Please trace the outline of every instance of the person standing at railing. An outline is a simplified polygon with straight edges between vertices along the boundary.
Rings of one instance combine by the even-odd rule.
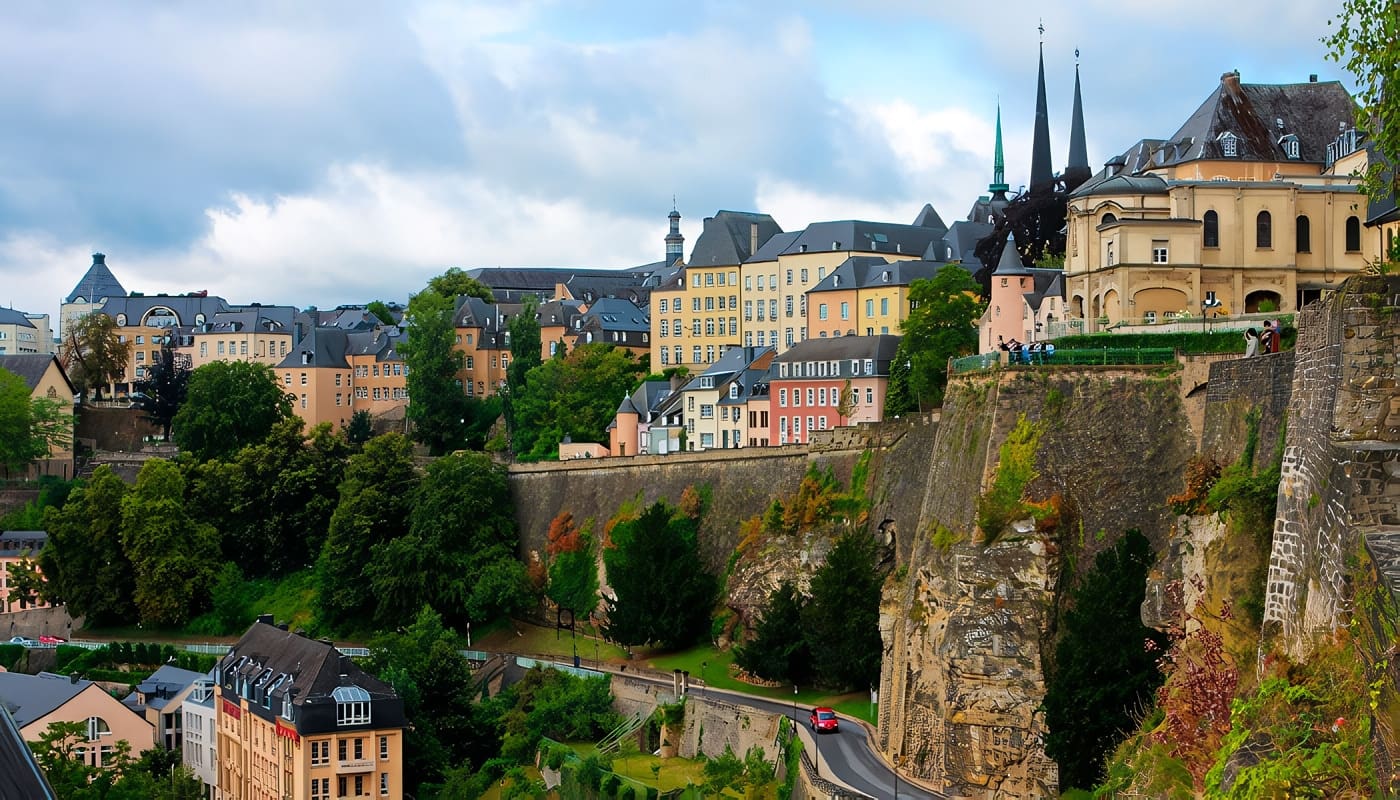
[[[1251,327],[1245,331],[1244,337],[1246,343],[1245,358],[1254,357],[1257,353],[1260,341],[1258,333],[1255,329]]]
[[[1260,349],[1263,354],[1269,354],[1278,352],[1279,348],[1278,333],[1277,327],[1273,320],[1265,320],[1263,324],[1263,331],[1260,337]]]

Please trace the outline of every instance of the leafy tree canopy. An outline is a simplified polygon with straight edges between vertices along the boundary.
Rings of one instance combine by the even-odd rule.
[[[48,532],[48,540],[39,557],[40,565],[48,581],[44,598],[51,602],[66,604],[71,615],[84,617],[93,625],[129,623],[135,615],[131,599],[134,592],[133,569],[121,542],[122,503],[129,488],[108,465],[97,467],[91,478],[73,490],[64,504],[45,509],[44,526]]]
[[[410,401],[406,412],[414,424],[413,437],[428,446],[431,455],[440,455],[464,446],[467,406],[458,375],[463,365],[462,353],[455,348],[454,301],[434,291],[423,291],[411,297],[405,317],[407,333],[399,348],[408,371],[406,382]]]
[[[122,342],[115,319],[100,312],[92,312],[69,325],[62,344],[60,359],[79,396],[84,398],[90,391],[99,401],[105,388],[124,375],[133,346],[132,342]]]
[[[51,446],[64,447],[71,441],[72,414],[57,401],[46,398],[31,398],[31,391],[23,378],[0,367],[0,466],[8,472],[25,468],[33,461],[48,456]]]
[[[171,346],[167,340],[155,362],[148,370],[146,379],[136,383],[135,388],[143,396],[138,399],[137,406],[146,412],[147,419],[161,427],[163,434],[168,441],[174,418],[187,398],[190,370],[183,359],[177,359]]]
[[[620,400],[635,387],[643,368],[630,353],[606,343],[582,344],[562,358],[551,359],[529,371],[523,391],[512,397],[516,426],[513,436],[515,451],[524,460],[538,460],[557,455],[559,444],[567,434],[574,442],[607,442],[607,425],[613,421]]]
[[[173,418],[173,435],[177,445],[200,461],[231,456],[244,446],[260,442],[268,436],[276,423],[292,416],[292,400],[277,383],[272,368],[266,365],[248,361],[214,361],[200,367],[189,374],[187,399]]]
[[[369,302],[366,306],[366,310],[377,318],[383,325],[397,325],[398,319],[389,305],[383,301],[377,300]]]
[[[1345,68],[1355,78],[1358,122],[1378,152],[1379,157],[1371,159],[1362,185],[1373,200],[1379,200],[1395,193],[1400,186],[1393,164],[1400,163],[1400,103],[1394,88],[1400,84],[1400,7],[1391,0],[1344,0],[1337,18],[1328,22],[1331,32],[1321,40],[1329,49],[1328,57]]]
[[[220,565],[218,533],[211,524],[196,522],[186,510],[184,496],[185,480],[177,464],[161,459],[152,459],[141,468],[134,487],[121,500],[122,545],[131,563],[135,580],[133,599],[142,622],[162,626],[181,626],[198,612],[207,601],[207,591]]]
[[[451,267],[441,274],[429,280],[427,289],[450,302],[461,296],[470,296],[479,298],[488,303],[494,303],[495,299],[490,287],[476,279],[471,277],[458,267]]]
[[[679,648],[696,643],[708,632],[710,617],[718,586],[715,577],[706,571],[700,558],[695,523],[665,503],[658,501],[643,511],[639,517],[618,523],[611,532],[611,546],[604,550],[607,579],[614,595],[606,600],[608,637],[628,646],[655,644],[667,648]]]
[[[541,348],[541,330],[537,316],[538,302],[532,295],[526,295],[521,312],[510,320],[508,327],[510,338],[511,362],[507,370],[507,389],[504,395],[504,410],[508,427],[514,431],[515,424],[512,398],[524,391],[527,383],[527,373],[542,363]]]
[[[825,563],[812,578],[810,600],[802,611],[803,626],[811,659],[815,682],[823,686],[845,689],[864,689],[878,680],[882,649],[878,623],[881,577],[878,573],[875,544],[869,535],[860,531],[852,531],[842,535],[836,542]]]
[[[795,683],[807,683],[810,678],[810,666],[811,654],[805,639],[802,616],[807,601],[792,582],[784,582],[770,594],[766,608],[761,619],[755,627],[753,639],[735,650],[735,662],[744,669],[764,679]]]
[[[920,407],[935,407],[941,404],[946,384],[948,359],[975,352],[977,344],[976,323],[985,308],[985,302],[978,299],[979,285],[965,269],[956,265],[948,265],[939,270],[933,278],[916,280],[911,283],[909,294],[911,308],[908,318],[901,324],[903,356],[908,362],[908,380]]]

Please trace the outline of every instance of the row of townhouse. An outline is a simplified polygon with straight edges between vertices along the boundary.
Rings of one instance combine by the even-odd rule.
[[[881,420],[899,336],[886,334],[807,339],[780,354],[774,346],[730,347],[718,360],[694,377],[645,382],[621,402],[610,431],[609,447],[598,455],[621,456],[806,443],[816,431]]]

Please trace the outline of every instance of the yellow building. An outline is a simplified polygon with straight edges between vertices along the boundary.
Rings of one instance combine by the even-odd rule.
[[[908,294],[911,281],[932,278],[947,263],[939,261],[915,260],[888,260],[882,256],[860,256],[847,259],[807,293],[809,310],[806,339],[858,336],[898,335],[910,308]]]
[[[284,391],[293,396],[293,411],[311,427],[326,421],[336,428],[346,426],[355,412],[366,411],[376,418],[400,418],[408,401],[405,365],[397,349],[403,333],[397,327],[383,326],[373,329],[348,331],[336,328],[311,328],[289,355],[274,367],[274,372]]]
[[[1357,136],[1352,127],[1353,101],[1338,82],[1267,85],[1240,84],[1238,73],[1226,73],[1219,86],[1171,139],[1141,141],[1070,195],[1065,275],[1067,311],[1091,332],[1123,324],[1153,324],[1184,316],[1291,313],[1365,266],[1379,252],[1379,237],[1362,237],[1368,198],[1359,191],[1346,160],[1357,151]]]
[[[32,400],[44,398],[59,404],[62,412],[70,418],[74,415],[76,393],[57,357],[50,354],[28,354],[24,355],[0,355],[0,367],[22,378],[30,390]],[[68,479],[73,477],[74,455],[70,435],[68,443],[51,446],[46,458],[34,460],[29,469],[30,476],[53,475]],[[67,432],[72,433],[71,421]]]
[[[176,354],[188,356],[187,363],[192,370],[212,361],[250,361],[274,366],[287,357],[294,344],[296,308],[288,306],[255,306],[239,310],[216,312],[211,320],[182,332]]]
[[[476,297],[464,296],[458,298],[458,304],[454,315],[455,347],[462,355],[463,360],[458,379],[466,396],[485,397],[496,395],[505,384],[511,358],[509,324],[511,318],[521,313],[523,306],[519,303],[488,303]]]
[[[400,800],[403,796],[403,734],[407,726],[402,701],[391,687],[364,671],[329,644],[281,629],[265,616],[255,623],[215,668],[215,697],[219,796],[225,800],[327,800],[331,798],[370,797]]]
[[[122,341],[133,343],[127,367],[121,377],[114,381],[113,393],[118,396],[129,393],[134,382],[146,379],[148,369],[159,361],[162,345],[181,328],[200,329],[215,318],[217,314],[229,311],[230,307],[223,298],[208,296],[203,292],[189,295],[122,296],[110,298],[97,310],[115,320],[118,335]]]

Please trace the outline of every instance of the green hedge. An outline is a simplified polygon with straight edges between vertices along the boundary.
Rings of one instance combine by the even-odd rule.
[[[25,652],[23,645],[4,643],[0,645],[0,666],[8,670],[14,669]]]
[[[1134,333],[1106,333],[1084,334],[1061,337],[1053,340],[1057,349],[1127,348],[1173,348],[1184,353],[1242,353],[1245,348],[1243,332],[1238,330],[1220,331],[1207,330],[1194,332]],[[1284,349],[1291,349],[1296,342],[1297,329],[1285,324],[1282,338]]]

